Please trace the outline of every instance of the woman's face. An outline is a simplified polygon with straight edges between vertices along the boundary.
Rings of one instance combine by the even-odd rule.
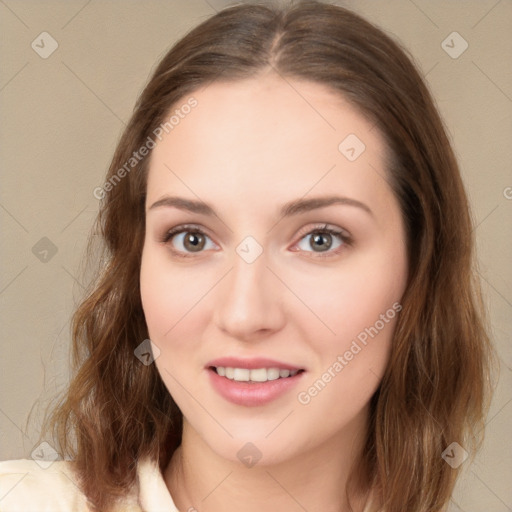
[[[151,156],[147,187],[146,232],[140,276],[143,307],[151,339],[160,352],[155,362],[163,381],[184,415],[184,424],[220,456],[237,462],[247,451],[269,463],[283,461],[326,443],[336,443],[351,433],[363,433],[369,401],[385,372],[407,274],[405,233],[399,206],[387,181],[384,160],[386,148],[378,131],[338,95],[317,84],[268,76],[232,83],[215,83],[192,94],[198,105],[180,110],[179,121],[158,140]],[[173,110],[188,102],[186,97]]]

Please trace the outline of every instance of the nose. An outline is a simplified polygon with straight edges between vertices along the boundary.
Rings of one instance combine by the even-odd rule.
[[[265,337],[283,328],[285,322],[283,286],[267,266],[267,261],[264,253],[255,261],[249,264],[235,253],[233,260],[233,267],[221,284],[216,298],[214,320],[218,328],[231,337],[247,341]]]

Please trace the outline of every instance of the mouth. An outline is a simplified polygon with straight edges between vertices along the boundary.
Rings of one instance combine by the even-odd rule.
[[[273,367],[251,368],[253,369],[224,366],[210,366],[209,369],[221,377],[225,377],[230,380],[252,384],[261,383],[283,379],[289,379],[306,370],[302,369],[293,369]]]
[[[303,375],[306,371],[305,369],[267,358],[243,359],[228,357],[218,360],[209,362],[205,368],[209,376],[211,385],[216,392],[226,400],[236,405],[247,407],[264,406],[280,398],[291,400],[290,394],[303,379]]]

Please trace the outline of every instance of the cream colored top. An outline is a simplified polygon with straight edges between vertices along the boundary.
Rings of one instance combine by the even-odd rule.
[[[90,512],[86,498],[77,486],[68,461],[57,461],[45,468],[33,460],[13,460],[0,463],[0,512]],[[143,460],[138,462],[137,471],[137,482],[130,494],[119,505],[119,510],[123,512],[179,512],[175,505],[164,481],[162,474],[157,465],[149,460]],[[367,503],[364,512],[374,510],[371,503]],[[189,510],[195,510],[192,506]]]
[[[90,512],[86,498],[77,486],[70,467],[70,463],[65,461],[55,461],[45,469],[33,460],[13,460],[0,462],[0,512]],[[162,475],[157,465],[147,460],[138,462],[137,473],[137,484],[132,491],[119,506],[119,510],[126,512],[178,512],[165,483]]]

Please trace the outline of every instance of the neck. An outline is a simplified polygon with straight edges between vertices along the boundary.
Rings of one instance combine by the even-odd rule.
[[[240,463],[225,459],[210,448],[185,419],[183,425],[182,445],[175,451],[164,473],[164,478],[175,504],[180,511],[195,512],[199,511],[210,512],[254,512],[264,510],[276,512],[304,511],[313,512],[363,512],[367,494],[360,491],[351,497],[351,510],[348,505],[345,490],[352,464],[361,456],[366,430],[367,409],[335,438],[330,439],[308,451],[299,453],[292,459],[270,465],[256,465],[249,468]]]

